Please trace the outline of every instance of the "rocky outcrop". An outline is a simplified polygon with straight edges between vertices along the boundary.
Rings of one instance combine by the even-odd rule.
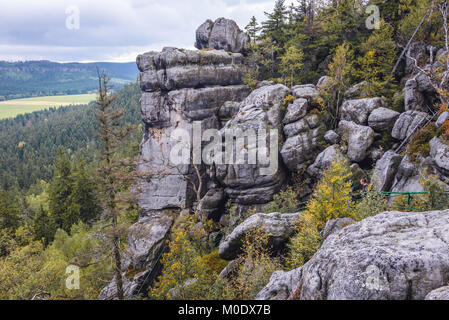
[[[435,290],[431,292],[426,296],[425,300],[433,300],[448,301],[449,299],[449,286],[447,286]]]
[[[371,114],[368,119],[368,125],[376,131],[382,133],[386,132],[390,133],[392,130],[396,122],[400,115],[400,113],[383,107],[381,107],[374,110]]]
[[[124,253],[122,261],[122,267],[124,271],[122,275],[124,292],[126,297],[134,297],[140,294],[145,295],[145,290],[154,280],[158,273],[160,266],[158,259],[164,248],[165,242],[167,240],[171,227],[173,223],[173,219],[164,213],[153,213],[139,219],[139,222],[130,227],[128,238],[129,249]],[[105,300],[116,299],[117,292],[115,278],[111,283],[102,290],[98,299]]]
[[[373,111],[378,108],[383,107],[384,104],[381,98],[368,98],[366,99],[349,100],[344,102],[341,108],[341,120],[351,121],[357,124],[362,125],[367,125],[368,121],[368,118]]]
[[[220,108],[228,101],[242,101],[249,93],[248,87],[242,84],[242,76],[244,72],[243,59],[242,54],[230,54],[223,51],[212,50],[206,51],[195,51],[172,48],[166,48],[160,53],[153,52],[141,55],[137,59],[137,63],[141,72],[141,87],[144,91],[141,99],[142,117],[146,125],[146,130],[141,147],[138,170],[149,178],[140,182],[140,207],[146,211],[190,207],[195,198],[192,188],[185,176],[196,176],[191,165],[174,166],[170,160],[170,152],[177,141],[171,137],[175,130],[182,129],[191,135],[193,130],[193,121],[201,121],[202,132],[208,129],[219,129],[218,113]]]
[[[393,183],[400,164],[402,160],[402,156],[390,150],[384,154],[384,155],[376,164],[372,178],[372,182],[373,188],[377,191],[389,191],[391,188]]]
[[[277,130],[275,136],[279,143],[283,143],[281,134],[283,117],[282,108],[283,100],[291,91],[285,86],[279,85],[267,85],[253,91],[241,104],[240,110],[235,117],[227,122],[221,130],[223,137],[227,134],[234,135],[240,132],[245,137],[245,142],[238,151],[244,159],[243,163],[234,163],[217,166],[217,176],[220,182],[225,188],[225,192],[232,201],[239,205],[246,205],[265,204],[272,201],[273,197],[281,188],[285,180],[285,171],[279,160],[277,145],[272,146],[276,149],[270,150],[270,130]],[[274,151],[272,161],[266,165],[261,162],[255,163],[250,163],[248,155],[256,153],[258,147],[268,149],[268,156]],[[248,137],[261,136],[264,132],[268,135],[263,147]],[[270,166],[272,170],[268,170]]]
[[[307,169],[307,173],[311,176],[318,180],[321,178],[322,173],[332,165],[333,161],[340,160],[344,159],[344,156],[340,149],[338,145],[333,145],[324,150],[323,152],[318,155],[314,163]]]
[[[430,154],[438,170],[444,174],[445,175],[449,176],[449,145],[442,142],[440,138],[436,137],[430,141],[430,145],[431,149]]]
[[[296,299],[307,300],[420,300],[425,298],[431,291],[446,285],[449,280],[449,210],[443,211],[416,213],[388,212],[366,219],[359,223],[348,226],[342,230],[329,236],[312,259],[299,270],[300,278],[296,285],[296,290],[292,297]]]
[[[195,47],[198,49],[212,49],[223,50],[235,53],[244,52],[247,48],[250,42],[250,37],[245,32],[241,31],[237,24],[232,20],[220,18],[213,22],[212,20],[208,20],[199,27],[196,32],[196,40]]]
[[[347,155],[350,160],[354,162],[362,162],[366,158],[368,154],[368,150],[374,142],[374,131],[370,127],[364,126],[359,125],[353,122],[343,120],[339,124],[339,133],[347,143],[348,149]]]
[[[421,111],[426,112],[433,107],[436,101],[437,95],[435,88],[432,85],[431,81],[427,75],[423,73],[419,73],[414,77],[406,82],[404,90],[404,102],[406,111]]]
[[[280,249],[285,244],[295,231],[295,226],[298,221],[300,214],[298,213],[284,214],[277,213],[265,214],[260,213],[251,216],[233,230],[219,246],[219,254],[221,258],[228,260],[234,260],[241,252],[241,248],[246,235],[252,230],[256,230],[260,228],[269,235],[269,245],[275,249]]]
[[[403,140],[410,137],[420,126],[424,125],[426,121],[430,117],[428,117],[427,113],[416,111],[408,111],[401,114],[395,124],[392,131],[392,137],[398,140]]]

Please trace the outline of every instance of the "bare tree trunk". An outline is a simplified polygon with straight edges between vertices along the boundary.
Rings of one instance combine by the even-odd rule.
[[[122,273],[121,257],[120,250],[120,241],[119,237],[115,235],[113,241],[113,250],[115,266],[116,285],[117,289],[117,298],[120,300],[124,300],[123,284]],[[113,220],[114,227],[118,226],[117,225],[117,220],[115,217]]]

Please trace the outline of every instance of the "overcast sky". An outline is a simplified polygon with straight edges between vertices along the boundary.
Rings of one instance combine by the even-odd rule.
[[[192,48],[195,41],[195,29],[208,18],[213,20],[223,16],[234,20],[243,28],[248,22],[251,16],[255,15],[260,21],[264,16],[264,11],[271,11],[275,0],[37,0],[0,0],[0,60],[18,61],[42,59],[56,61],[113,61],[117,62],[134,61],[137,54],[152,50],[159,50],[166,46]],[[76,24],[76,13],[79,9],[79,30]]]

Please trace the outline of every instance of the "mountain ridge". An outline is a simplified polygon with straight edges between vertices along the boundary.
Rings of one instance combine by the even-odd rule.
[[[0,82],[3,84],[0,87],[0,101],[7,100],[40,96],[79,94],[88,93],[97,89],[97,77],[96,79],[97,68],[104,71],[112,78],[111,82],[116,88],[120,88],[127,83],[133,82],[137,79],[138,71],[135,62],[118,63],[110,62],[102,62],[82,63],[78,62],[62,63],[45,60],[34,60],[32,61],[20,61],[16,62],[0,61]]]

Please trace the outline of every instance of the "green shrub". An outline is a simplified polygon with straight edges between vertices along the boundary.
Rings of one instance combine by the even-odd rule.
[[[271,213],[275,212],[286,213],[291,213],[298,212],[299,208],[299,202],[297,198],[297,193],[290,186],[287,189],[274,196],[274,200],[266,206],[264,208],[264,213]]]

